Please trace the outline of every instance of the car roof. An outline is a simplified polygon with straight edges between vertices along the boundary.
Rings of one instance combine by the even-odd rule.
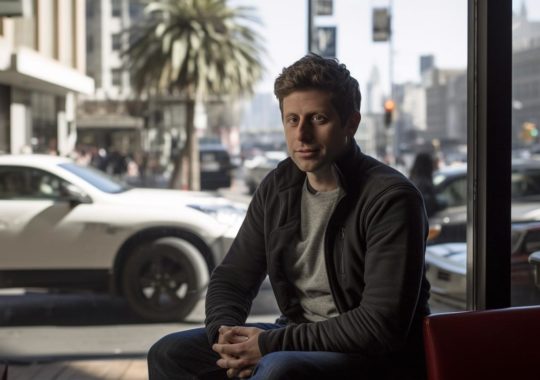
[[[456,175],[460,175],[466,173],[468,167],[464,164],[459,164],[457,165],[446,166],[441,168],[434,173],[434,175],[442,174],[446,177],[450,177]]]
[[[70,163],[74,161],[66,157],[57,156],[42,154],[28,154],[12,155],[9,154],[5,155],[0,155],[0,165],[26,165],[33,166],[37,164],[41,166],[42,164],[49,165],[55,165],[63,163]]]
[[[512,160],[512,168],[513,170],[534,169],[540,169],[540,160],[526,159],[516,159]]]
[[[512,159],[512,170],[515,171],[534,169],[540,169],[540,160],[528,159]],[[467,169],[467,164],[459,164],[457,165],[445,166],[436,171],[433,175],[441,174],[446,177],[450,177],[456,175],[460,175],[466,173]]]

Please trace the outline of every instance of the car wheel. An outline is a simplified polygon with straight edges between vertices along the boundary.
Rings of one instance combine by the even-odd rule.
[[[122,271],[122,281],[123,293],[132,309],[143,318],[154,321],[160,321],[183,320],[193,309],[207,286],[209,279],[208,269],[202,256],[195,246],[183,239],[172,238],[162,238],[143,245],[132,253],[127,259]]]

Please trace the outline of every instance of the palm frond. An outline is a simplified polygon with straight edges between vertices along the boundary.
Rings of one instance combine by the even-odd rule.
[[[131,71],[134,88],[139,93],[150,91],[165,93],[175,91],[181,92],[188,88],[194,88],[194,92],[201,96],[218,95],[229,93],[250,93],[264,71],[262,56],[265,52],[262,46],[262,39],[255,28],[260,22],[252,7],[229,7],[225,0],[164,0],[149,2],[145,9],[145,21],[129,30],[135,37],[129,47],[122,55],[126,67]]]

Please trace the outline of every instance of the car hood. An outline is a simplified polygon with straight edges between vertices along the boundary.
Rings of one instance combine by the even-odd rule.
[[[239,226],[243,220],[247,210],[247,205],[240,203],[231,201],[225,198],[208,193],[202,192],[186,191],[166,189],[150,189],[134,188],[125,192],[117,194],[112,194],[109,200],[111,204],[127,206],[139,210],[143,209],[156,211],[160,209],[164,209],[171,212],[184,211],[186,207],[193,211],[201,212],[222,224],[233,226]]]
[[[540,202],[524,203],[518,203],[514,202],[512,205],[512,221],[529,221],[540,220]]]
[[[426,247],[426,255],[425,257],[427,266],[434,266],[443,269],[452,273],[457,273],[464,276],[466,273],[467,248],[466,243],[446,243],[442,244],[437,244]]]
[[[540,220],[540,202],[512,202],[511,209],[511,217],[513,222],[530,221]],[[459,223],[466,223],[467,212],[466,211],[466,206],[459,206],[457,207],[452,207],[441,211],[437,213],[429,220],[432,225],[438,224]]]
[[[167,189],[150,189],[134,188],[125,192],[114,195],[116,202],[127,204],[135,204],[139,206],[153,206],[178,207],[194,205],[204,205],[208,206],[215,205],[234,205],[240,207],[242,206],[224,198],[203,192],[186,191]]]

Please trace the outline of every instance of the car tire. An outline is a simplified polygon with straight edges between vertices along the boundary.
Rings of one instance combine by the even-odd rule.
[[[209,279],[208,267],[202,256],[196,247],[185,240],[173,237],[166,237],[144,244],[134,251],[126,260],[122,270],[122,287],[124,296],[135,313],[145,319],[153,321],[181,321],[192,311],[206,289]]]

